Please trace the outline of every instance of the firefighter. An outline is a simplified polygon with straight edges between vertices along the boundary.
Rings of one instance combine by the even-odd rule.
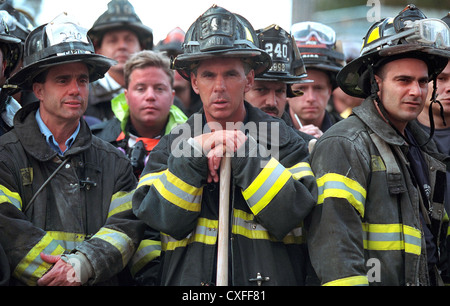
[[[245,99],[255,107],[259,108],[270,115],[276,117],[283,119],[288,125],[294,127],[292,121],[297,119],[291,117],[287,105],[287,98],[303,95],[299,91],[294,93],[292,89],[292,84],[299,84],[304,82],[307,76],[305,66],[302,59],[293,37],[281,27],[277,25],[272,25],[257,31],[260,44],[260,48],[268,52],[272,59],[273,64],[269,71],[255,78],[255,83],[249,91],[245,95]],[[299,131],[299,133],[307,142],[315,137]]]
[[[343,68],[337,76],[338,84],[346,94],[365,99],[361,106],[355,108],[352,116],[332,126],[318,141],[311,155],[311,165],[316,177],[319,190],[319,201],[312,213],[308,235],[308,245],[313,266],[323,285],[437,285],[441,283],[439,250],[446,235],[447,227],[444,222],[445,162],[448,157],[438,153],[435,144],[428,142],[429,136],[414,122],[424,107],[430,81],[435,82],[436,76],[447,66],[449,51],[449,27],[439,19],[428,19],[415,5],[409,5],[394,18],[386,18],[373,24],[365,36],[361,55]]]
[[[124,91],[124,76],[123,69],[125,62],[129,59],[131,55],[142,50],[149,50],[153,49],[153,33],[152,29],[143,24],[130,2],[127,0],[111,0],[108,4],[108,9],[101,15],[97,19],[89,30],[88,34],[94,45],[97,53],[116,60],[117,64],[112,66],[105,76],[105,77],[91,84],[88,107],[85,114],[99,119],[103,121],[110,119],[114,116],[111,106],[111,100]]]
[[[170,59],[161,53],[157,53],[149,50],[144,50],[132,56],[126,63],[124,68],[125,80],[125,92],[113,99],[112,104],[116,117],[91,127],[93,134],[121,149],[130,159],[136,176],[139,177],[147,161],[149,153],[157,144],[163,135],[168,134],[176,126],[185,122],[187,118],[181,110],[173,104],[175,94],[173,88],[174,74],[170,67]]]
[[[329,101],[331,100],[333,90],[337,87],[336,80],[336,75],[342,67],[345,62],[340,41],[336,40],[336,34],[333,29],[321,23],[307,21],[293,24],[291,30],[301,54],[307,70],[308,75],[307,80],[311,81],[292,85],[294,90],[303,92],[303,95],[294,97],[288,99],[289,107],[291,118],[298,116],[299,120],[293,120],[294,126],[301,131],[318,138],[331,126],[342,119],[341,117],[328,110]]]
[[[164,136],[152,152],[132,201],[135,214],[152,228],[161,233],[161,285],[216,285],[219,184],[218,167],[224,153],[230,154],[232,173],[230,192],[230,260],[228,285],[305,285],[305,266],[298,260],[303,239],[300,225],[317,200],[315,180],[307,161],[308,151],[306,142],[281,120],[273,117],[252,106],[244,100],[244,95],[253,85],[255,75],[261,75],[271,67],[270,55],[258,47],[258,38],[251,24],[244,18],[214,4],[193,23],[186,33],[184,52],[174,59],[173,66],[184,77],[190,80],[194,89],[201,97],[203,104],[202,113],[191,116],[186,123],[173,129],[171,134]]]
[[[14,129],[1,137],[0,154],[0,243],[7,254],[12,275],[11,283],[15,285],[68,285],[118,284],[122,273],[141,241],[144,231],[144,224],[135,218],[126,197],[127,193],[136,187],[136,179],[128,159],[113,146],[92,135],[87,124],[82,118],[87,105],[89,82],[101,78],[116,61],[96,54],[85,29],[69,16],[63,13],[50,22],[33,30],[26,39],[24,49],[24,67],[8,80],[8,84],[16,85],[20,88],[33,91],[39,102],[29,104],[20,109],[15,116]]]

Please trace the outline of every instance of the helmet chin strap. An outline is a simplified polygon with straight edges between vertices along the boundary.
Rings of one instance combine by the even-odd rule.
[[[389,124],[397,133],[401,137],[411,146],[416,146],[408,140],[392,123],[390,120],[378,94],[379,88],[378,84],[376,81],[373,68],[373,65],[369,64],[368,67],[369,76],[371,84],[371,92],[370,96],[373,101],[376,101],[378,107],[381,113],[384,118]],[[427,140],[424,144],[418,145],[420,147],[426,146],[430,142],[434,135],[435,128],[434,119],[433,115],[432,108],[433,103],[436,103],[440,105],[440,114],[443,120],[445,127],[446,125],[443,107],[440,101],[436,100],[436,94],[437,88],[436,81],[436,77],[433,77],[433,91],[431,99],[431,103],[429,107],[430,130],[430,134]]]

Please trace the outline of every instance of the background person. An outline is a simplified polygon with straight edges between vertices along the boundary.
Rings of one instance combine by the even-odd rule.
[[[114,116],[111,106],[111,100],[119,94],[123,93],[125,82],[123,71],[124,64],[133,54],[142,50],[151,50],[153,47],[153,33],[151,29],[142,23],[130,2],[126,0],[112,0],[108,5],[108,9],[95,21],[88,34],[93,42],[97,53],[116,60],[117,64],[111,67],[105,77],[91,84],[88,107],[85,114],[89,116],[95,117],[103,121],[110,119]]]
[[[342,118],[327,111],[327,106],[331,97],[332,91],[337,87],[336,80],[336,75],[342,67],[345,62],[344,55],[340,49],[340,42],[336,42],[336,34],[333,29],[321,23],[307,21],[294,24],[290,30],[296,41],[306,67],[308,77],[305,79],[311,81],[299,84],[295,84],[291,87],[295,91],[302,91],[303,95],[291,98],[288,98],[289,108],[291,118],[298,116],[302,125],[301,127],[295,119],[293,122],[294,126],[301,131],[318,138],[331,126]]]
[[[124,66],[125,84],[125,92],[112,100],[115,112],[115,117],[92,127],[93,134],[121,149],[129,156],[133,166],[135,174],[138,179],[147,161],[148,155],[157,144],[163,135],[167,134],[177,125],[185,122],[187,118],[181,110],[173,104],[174,96],[173,84],[174,74],[170,67],[170,59],[161,53],[157,53],[148,50],[144,50],[133,55]]]

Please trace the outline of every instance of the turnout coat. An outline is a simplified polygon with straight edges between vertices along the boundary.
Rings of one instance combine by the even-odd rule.
[[[37,280],[50,269],[51,265],[43,262],[40,257],[41,252],[56,255],[78,251],[86,255],[92,266],[95,275],[89,282],[95,284],[103,282],[116,283],[116,276],[127,264],[137,247],[143,235],[144,224],[135,217],[131,210],[131,202],[126,200],[127,193],[135,188],[136,180],[129,162],[126,157],[113,146],[92,135],[85,121],[81,119],[81,127],[79,133],[72,146],[61,159],[47,144],[38,127],[35,116],[39,103],[24,106],[15,117],[15,128],[0,138],[0,243],[6,252],[15,284],[36,285]],[[37,191],[65,160],[63,166],[40,192]]]
[[[316,177],[319,190],[318,204],[313,211],[308,233],[308,245],[313,266],[322,284],[327,285],[426,285],[438,283],[438,273],[428,273],[425,236],[420,216],[422,212],[434,237],[435,243],[439,251],[446,236],[447,224],[444,220],[445,165],[442,161],[448,162],[448,158],[438,153],[433,142],[421,148],[427,165],[430,187],[429,203],[423,203],[417,187],[411,175],[410,165],[406,157],[409,146],[379,115],[372,100],[368,97],[361,106],[354,109],[354,115],[336,124],[319,139],[311,155],[311,165]],[[407,126],[419,144],[424,144],[428,137],[414,121]]]
[[[305,285],[307,261],[302,226],[303,220],[317,201],[317,186],[307,159],[309,155],[306,142],[281,120],[270,116],[246,103],[247,116],[246,123],[248,139],[245,144],[245,151],[231,156],[230,221],[229,285]],[[207,184],[207,158],[192,145],[190,138],[201,134],[205,123],[204,116],[195,113],[184,125],[177,126],[169,135],[164,136],[152,152],[133,198],[133,209],[136,215],[161,234],[162,257],[161,262],[161,285],[211,285],[215,283],[218,223],[219,184]],[[276,132],[264,131],[264,126]]]

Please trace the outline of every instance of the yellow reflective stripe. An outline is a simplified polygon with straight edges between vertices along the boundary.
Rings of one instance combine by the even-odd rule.
[[[270,240],[271,238],[266,228],[254,221],[254,214],[249,214],[241,210],[235,209],[233,213],[234,217],[232,228],[232,233],[244,236],[250,239],[261,239]]]
[[[147,240],[142,240],[136,252],[130,261],[131,269],[131,274],[134,276],[138,272],[150,262],[161,255],[161,242],[153,240],[145,239]]]
[[[109,218],[114,215],[121,212],[132,209],[132,199],[134,192],[134,191],[130,192],[126,192],[122,191],[113,195],[110,206],[108,215],[107,217]]]
[[[141,187],[145,185],[150,186],[152,185],[154,181],[160,177],[164,171],[159,172],[151,173],[145,175],[140,178],[137,188]]]
[[[73,250],[81,243],[86,239],[86,235],[84,234],[74,233],[60,232],[54,231],[50,231],[46,234],[53,239],[59,244],[67,251],[69,251],[69,252]]]
[[[349,277],[333,281],[323,284],[323,286],[365,286],[369,285],[368,278],[365,276],[352,276],[354,277]]]
[[[401,224],[373,224],[363,223],[364,244],[364,248],[368,250],[388,251],[395,250],[403,250],[408,253],[419,255],[421,254],[421,234],[420,230]]]
[[[30,286],[35,286],[38,279],[42,277],[45,273],[52,265],[43,261],[40,256],[40,253],[43,253],[53,255],[59,255],[64,253],[64,249],[57,241],[52,238],[50,234],[45,234],[42,238],[28,253],[19,263],[16,267],[13,272],[14,277],[21,280],[26,284]]]
[[[276,159],[272,158],[267,164],[261,172],[250,185],[247,189],[242,192],[244,198],[255,215],[262,211],[278,193],[292,176],[290,172],[281,165]]]
[[[133,254],[134,250],[132,246],[133,244],[130,238],[125,234],[121,232],[107,228],[102,228],[91,238],[93,239],[97,238],[106,242],[113,246],[119,251],[122,256],[122,262],[124,268]]]
[[[22,210],[22,201],[20,196],[18,193],[10,191],[9,189],[4,186],[0,185],[0,203],[7,202],[11,203],[11,204],[17,208],[17,209]]]
[[[290,168],[287,169],[291,172],[294,179],[297,180],[301,179],[303,177],[310,176],[314,176],[314,174],[309,163],[303,162],[301,162]]]
[[[421,231],[409,226],[404,225],[403,228],[404,232],[405,246],[405,252],[414,254],[419,255],[421,254],[421,242],[422,236]]]
[[[201,203],[203,191],[202,187],[198,188],[190,185],[186,183],[171,173],[170,171],[166,170],[158,179],[154,181],[153,185],[163,198],[164,198],[171,203],[184,209],[195,212],[199,212],[201,208]]]
[[[346,199],[349,203],[353,205],[355,209],[359,212],[362,217],[364,217],[364,207],[366,196],[366,190],[357,182],[347,177],[338,174],[330,173],[326,174],[317,180],[318,190],[319,188],[318,204],[323,204],[326,198],[339,198]]]
[[[233,213],[233,217],[232,234],[240,235],[253,240],[269,240],[273,242],[278,241],[269,233],[265,227],[258,223],[254,219],[254,215],[245,212],[241,210],[235,209]],[[298,227],[293,230],[289,233],[286,236],[282,241],[285,244],[299,244],[304,243],[304,239],[303,234],[302,227]]]
[[[161,233],[161,244],[162,250],[167,251],[174,250],[179,247],[185,247],[189,244],[196,242],[205,244],[210,245],[215,245],[217,240],[218,220],[211,220],[203,218],[199,218],[196,229],[184,239],[180,240],[177,240],[170,236],[163,233]]]

